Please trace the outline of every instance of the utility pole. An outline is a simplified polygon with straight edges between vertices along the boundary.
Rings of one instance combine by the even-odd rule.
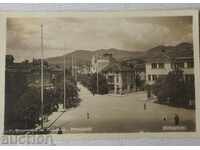
[[[99,76],[98,69],[99,71],[98,60],[98,56],[97,59],[96,63],[97,61],[97,67],[96,65],[97,69],[96,68],[97,76],[97,84],[96,82],[97,86],[96,84],[97,88],[97,95],[99,92]]]
[[[76,61],[76,82],[78,79],[78,67],[77,58]]]
[[[44,126],[43,127],[44,120],[44,116],[43,118],[44,109],[43,111],[44,107],[43,109],[44,97],[44,67],[43,69],[44,65],[44,60],[43,62],[44,57],[44,53],[43,40],[43,24],[41,24],[41,126],[42,130]]]
[[[63,106],[64,111],[66,108],[66,65],[65,60],[66,62],[65,58],[66,60],[65,54],[64,52],[64,60],[63,64],[64,62],[63,66],[63,70],[64,74],[63,72],[64,78],[64,92],[63,90],[64,94],[64,98],[63,96],[64,99]]]
[[[75,80],[77,83],[77,68],[78,70],[77,66],[77,62],[76,55],[74,61],[75,59]]]
[[[73,62],[74,64],[73,59],[73,53],[72,56],[72,68],[71,73],[72,71],[72,78],[74,75],[73,70],[74,72]]]
[[[74,66],[73,64],[74,68],[74,78],[76,82],[76,58],[75,55],[73,61],[74,59]]]

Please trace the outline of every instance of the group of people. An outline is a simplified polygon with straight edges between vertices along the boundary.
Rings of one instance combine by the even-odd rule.
[[[174,121],[174,125],[176,125],[176,126],[180,124],[180,118],[178,114],[174,114],[174,119],[173,117]],[[147,105],[145,101],[143,108],[144,108],[145,111],[147,109]],[[167,117],[165,115],[163,118],[163,121],[167,121]]]

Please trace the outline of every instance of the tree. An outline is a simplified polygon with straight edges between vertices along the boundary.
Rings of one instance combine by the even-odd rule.
[[[77,107],[79,104],[81,100],[79,97],[78,91],[79,91],[77,84],[73,77],[72,77],[70,72],[67,69],[66,72],[66,79],[65,83],[66,91],[65,90],[66,97],[66,101],[65,99],[66,104],[66,108]],[[59,103],[62,103],[63,105],[64,91],[64,80],[63,73],[59,73],[56,78],[55,87],[57,92],[56,92],[58,96],[57,98],[59,99]]]
[[[21,95],[25,92],[25,90],[27,87],[27,80],[25,74],[19,71],[15,72],[10,72],[6,71],[5,80],[5,130],[12,128],[16,128],[19,121],[18,121],[16,117],[18,112],[16,110],[15,112],[15,107],[19,100]]]
[[[97,75],[96,73],[93,74],[83,75],[78,79],[80,79],[82,84],[90,90],[93,94],[97,94]],[[107,94],[108,92],[108,86],[106,78],[103,74],[99,73],[98,76],[98,89],[99,87],[98,92],[99,92],[98,94]]]
[[[12,65],[14,63],[14,59],[13,55],[6,55],[6,65]]]
[[[15,112],[17,115],[17,120],[20,121],[20,125],[18,128],[26,129],[30,129],[35,128],[36,124],[39,123],[39,119],[41,115],[41,96],[40,89],[38,88],[32,87],[28,87],[24,92],[22,96],[20,96],[15,108]],[[44,92],[44,99],[43,103],[44,115],[50,115],[52,112],[57,111],[57,107],[58,102],[56,93],[52,90],[49,90],[45,89]]]
[[[29,59],[28,61],[27,59],[22,62],[22,63],[27,64],[29,63]]]
[[[21,124],[20,128],[25,129],[30,129],[35,128],[35,126],[38,122],[39,124],[39,120],[41,109],[41,103],[40,90],[35,88],[27,88],[23,95],[20,97],[18,102],[15,108],[15,110],[17,114],[17,118],[21,123]]]
[[[167,103],[179,106],[184,106],[188,105],[189,101],[189,97],[192,98],[194,98],[194,92],[191,93],[190,89],[194,86],[192,82],[186,82],[184,78],[183,71],[179,69],[177,69],[168,73],[168,74],[166,77],[160,78],[157,80],[153,86],[153,92],[157,97],[160,102]]]
[[[107,81],[104,75],[100,73],[98,75],[98,89],[99,87],[98,92],[100,93],[97,93],[97,74],[92,74],[90,80],[90,89],[92,93],[97,94],[107,94],[108,92],[108,86]]]

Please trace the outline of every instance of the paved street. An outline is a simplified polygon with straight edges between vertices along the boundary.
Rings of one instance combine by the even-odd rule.
[[[86,88],[79,84],[80,92],[80,97],[82,100],[80,104],[77,108],[72,108],[63,113],[59,119],[51,126],[51,130],[61,127],[63,131],[67,133],[70,132],[74,133],[75,132],[155,132],[162,131],[162,126],[170,126],[174,125],[174,113],[178,114],[180,118],[180,125],[186,127],[190,131],[194,130],[195,122],[195,113],[193,110],[189,110],[181,108],[170,107],[165,105],[162,105],[151,102],[146,102],[146,110],[144,110],[144,104],[146,100],[146,92],[137,92],[133,93],[123,96],[99,95],[93,96]],[[61,112],[56,112],[51,116],[49,117],[51,121],[61,114]],[[162,120],[165,116],[166,121]],[[49,121],[46,125],[51,123]]]

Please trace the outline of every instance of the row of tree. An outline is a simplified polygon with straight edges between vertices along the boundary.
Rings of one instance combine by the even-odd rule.
[[[82,85],[83,85],[94,94],[107,94],[108,92],[108,86],[107,81],[105,77],[102,73],[98,73],[98,78],[97,76],[97,73],[93,73],[95,74],[91,74],[83,75],[85,74],[80,75],[79,79]],[[97,77],[98,79],[98,83],[97,81]]]

